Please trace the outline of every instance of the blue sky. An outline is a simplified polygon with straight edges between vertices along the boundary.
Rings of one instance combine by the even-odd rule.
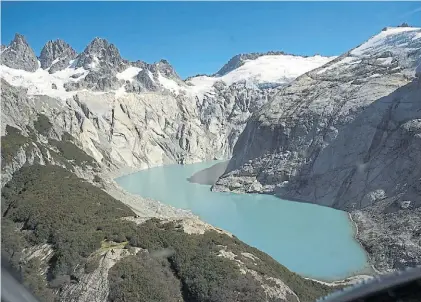
[[[117,46],[122,56],[130,60],[140,59],[149,62],[157,61],[163,58],[168,60],[182,77],[203,73],[214,73],[233,56],[240,53],[280,50],[290,53],[305,55],[311,55],[318,53],[324,55],[338,55],[359,44],[378,32],[385,26],[395,26],[405,21],[411,25],[421,27],[421,2],[169,2],[7,2],[1,1],[1,44],[8,44],[16,32],[23,34],[37,54],[48,40],[59,38],[63,39],[79,52],[96,36],[106,38]]]

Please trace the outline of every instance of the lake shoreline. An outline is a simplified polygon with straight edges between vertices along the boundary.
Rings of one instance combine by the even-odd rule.
[[[361,241],[358,239],[359,231],[357,222],[352,218],[352,214],[350,213],[348,213],[349,220],[350,220],[353,227],[355,231],[354,232],[354,238],[357,243],[358,241],[358,243],[364,251],[366,255],[368,265],[370,266],[371,271],[375,273],[376,274],[381,274],[381,272],[376,269],[370,256],[370,255],[365,249]]]
[[[225,160],[226,161],[218,162],[207,168],[198,171],[194,173],[189,177],[185,178],[188,182],[204,185],[213,185],[219,177],[224,173],[229,161]],[[322,278],[316,279],[308,277],[304,274],[299,274],[304,278],[330,286],[347,285],[351,285],[360,281],[368,279],[373,277],[367,272],[368,266],[344,278],[326,280]],[[137,168],[120,169],[112,174],[114,180],[124,176],[126,176],[152,168],[176,165],[184,166],[181,164],[170,164],[168,165],[157,165],[153,167]],[[357,238],[358,232],[358,227],[351,217],[350,213],[347,213],[348,218],[354,230],[353,238],[359,245],[364,252],[368,261],[367,261],[371,268],[369,272],[376,271],[372,266],[369,260],[368,254],[363,247]],[[205,163],[206,162],[189,163],[184,165],[201,163]],[[157,200],[158,202],[163,203],[163,201]],[[189,209],[188,212],[192,212]],[[195,216],[199,217],[192,213]]]

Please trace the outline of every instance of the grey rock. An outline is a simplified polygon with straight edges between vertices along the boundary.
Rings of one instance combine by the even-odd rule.
[[[401,207],[403,201],[395,201],[391,198],[379,202],[372,206],[351,212],[351,216],[358,228],[357,238],[368,253],[370,261],[380,272],[388,272],[398,270],[402,270],[408,267],[413,267],[421,263],[421,208],[419,205],[415,207]]]
[[[54,82],[52,85],[52,89],[57,89],[57,86]]]
[[[53,73],[57,71],[63,70],[65,68],[69,66],[71,60],[73,60],[76,56],[76,52],[71,46],[61,39],[58,39],[54,41],[48,41],[43,48],[40,55],[39,59],[41,64],[41,68],[45,69],[49,69],[49,73]]]
[[[37,58],[31,48],[26,41],[23,35],[16,33],[13,41],[6,47],[2,49],[1,58],[1,64],[5,65],[11,68],[17,69],[21,69],[26,71],[33,72],[39,67]]]
[[[170,79],[177,80],[181,81],[181,79],[174,69],[169,63],[167,60],[161,59],[163,60],[161,60],[153,65],[155,68],[156,66],[156,70],[160,72],[162,76],[163,76]],[[153,70],[150,71],[154,71],[154,68]]]
[[[111,70],[115,72],[120,72],[124,70],[127,66],[123,59],[122,59],[118,50],[115,45],[108,42],[107,40],[97,37],[88,45],[82,53],[78,55],[77,60],[75,67],[82,67],[88,70],[95,69],[104,69]]]
[[[76,79],[82,76],[84,74],[82,73],[76,73],[78,74],[74,74],[69,77]]]
[[[63,85],[67,91],[71,91],[85,89],[90,89],[96,91],[106,91],[115,90],[119,88],[124,82],[124,81],[118,79],[111,71],[106,69],[100,70],[93,70],[88,73],[86,77],[76,82],[68,82]]]
[[[131,66],[137,67],[143,69],[135,76],[134,81],[126,83],[125,88],[126,92],[139,93],[149,91],[162,91],[166,89],[160,85],[159,78],[161,76],[165,78],[173,80],[181,86],[185,85],[185,84],[167,60],[161,60],[153,64],[149,64],[142,61],[138,61],[131,63]]]
[[[151,77],[152,73],[150,75],[150,71],[146,69],[142,69],[136,76],[136,79],[140,85],[141,86],[146,90],[153,91],[157,91],[158,89],[158,87]]]
[[[421,57],[421,39],[417,38],[421,31],[417,30],[388,36],[383,43],[378,43],[359,52],[358,48],[343,55],[323,66],[300,77],[285,88],[280,89],[273,99],[254,113],[235,145],[232,157],[226,171],[211,189],[215,191],[257,192],[273,194],[284,199],[314,203],[349,211],[371,209],[386,200],[392,200],[400,210],[410,211],[421,205],[421,80],[413,77]],[[393,215],[383,216],[383,208],[373,212],[381,216],[371,217],[380,224],[379,229],[384,229],[393,223]],[[384,259],[377,258],[372,254],[379,268],[403,258],[394,252]],[[401,254],[414,252],[413,259],[419,259],[419,250],[411,251],[403,245]],[[402,201],[411,201],[410,207],[402,209]],[[398,229],[388,240],[392,242],[397,240]],[[414,227],[420,227],[419,220],[414,220]]]

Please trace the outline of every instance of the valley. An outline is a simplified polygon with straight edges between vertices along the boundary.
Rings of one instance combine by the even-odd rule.
[[[48,41],[37,56],[23,35],[17,34],[10,44],[1,48],[1,67],[2,253],[14,268],[20,271],[22,282],[44,301],[313,301],[344,285],[327,285],[310,279],[333,281],[361,274],[383,273],[421,264],[421,186],[420,91],[421,29],[406,26],[386,28],[360,45],[339,56],[299,56],[277,51],[236,55],[214,75],[201,75],[182,79],[166,59],[152,63],[124,59],[115,45],[105,39],[96,37],[79,54],[64,40]],[[219,164],[215,171],[207,170],[216,160]]]

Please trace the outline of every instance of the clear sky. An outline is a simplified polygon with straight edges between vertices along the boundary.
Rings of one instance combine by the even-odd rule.
[[[185,77],[201,73],[214,73],[233,56],[240,53],[280,50],[290,53],[305,55],[338,55],[363,42],[386,26],[395,26],[405,21],[411,25],[421,27],[421,2],[415,2],[7,2],[1,1],[1,44],[8,44],[16,32],[23,34],[38,55],[44,44],[49,40],[60,38],[66,41],[79,53],[96,36],[105,38],[116,45],[123,57],[130,60],[143,60],[151,63],[162,58],[167,59],[181,76]]]

